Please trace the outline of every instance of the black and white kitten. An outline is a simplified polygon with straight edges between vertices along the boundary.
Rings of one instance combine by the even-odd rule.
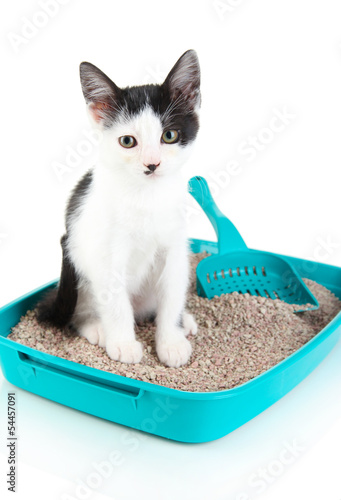
[[[199,128],[198,113],[200,105],[200,69],[196,53],[189,49],[176,63],[162,85],[148,85],[120,88],[94,65],[84,62],[80,65],[80,75],[83,92],[92,124],[102,134],[98,164],[82,178],[71,194],[66,211],[66,234],[62,237],[63,261],[59,286],[38,306],[38,320],[60,327],[71,325],[91,343],[104,347],[112,359],[130,363],[140,363],[143,353],[142,344],[135,339],[134,321],[152,315],[156,316],[156,349],[160,361],[171,367],[178,367],[188,362],[191,354],[191,345],[186,336],[197,331],[196,320],[184,310],[189,273],[188,252],[184,208],[187,186],[180,174],[180,169],[187,159]]]

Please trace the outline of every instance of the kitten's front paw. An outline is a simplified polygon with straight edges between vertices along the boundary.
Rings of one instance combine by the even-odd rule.
[[[138,363],[141,361],[143,354],[143,347],[141,343],[135,340],[129,341],[112,341],[106,344],[106,350],[108,355],[111,359],[125,363]]]
[[[190,343],[186,338],[183,330],[179,329],[175,329],[172,333],[167,335],[163,335],[160,340],[157,341],[156,350],[160,361],[170,367],[175,367],[177,368],[187,363],[188,362],[192,352],[192,347]]]

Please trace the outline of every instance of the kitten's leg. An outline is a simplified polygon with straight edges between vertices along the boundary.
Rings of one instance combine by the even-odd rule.
[[[90,285],[84,281],[79,283],[78,292],[78,298],[76,307],[72,321],[72,325],[77,331],[79,335],[86,338],[91,344],[100,346],[101,347],[105,347],[105,339],[104,332],[97,313],[94,308],[95,300],[93,293],[92,293]]]
[[[158,295],[158,305],[156,321],[157,325],[156,338],[156,349],[160,361],[171,367],[178,367],[187,363],[191,355],[192,350],[190,342],[186,339],[184,328],[179,326],[180,320],[183,314],[188,283],[189,267],[186,241],[180,247],[178,242],[168,249],[165,256],[164,265],[157,287]],[[189,318],[186,315],[184,319],[188,329]]]
[[[141,361],[143,354],[142,344],[136,340],[134,329],[134,316],[133,309],[126,286],[123,270],[125,265],[116,263],[111,272],[99,273],[93,280],[93,288],[96,299],[96,306],[105,337],[105,345],[108,356],[115,360],[127,363],[138,363]],[[98,279],[98,275],[102,275],[102,279]]]

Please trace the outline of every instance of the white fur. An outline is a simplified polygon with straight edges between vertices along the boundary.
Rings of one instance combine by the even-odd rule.
[[[103,137],[100,147],[99,161],[94,170],[92,186],[71,226],[68,241],[68,252],[80,276],[79,297],[73,322],[79,333],[93,343],[105,347],[109,356],[114,359],[130,363],[140,362],[143,354],[142,345],[135,339],[134,320],[156,312],[156,349],[160,360],[169,366],[178,367],[188,362],[191,354],[191,344],[185,337],[190,333],[196,334],[197,327],[193,317],[184,311],[188,277],[188,253],[184,209],[187,186],[180,174],[180,168],[188,157],[191,146],[172,145],[161,143],[162,127],[159,117],[147,106],[139,115],[129,121],[125,118],[108,129],[103,129]],[[121,135],[133,135],[137,141],[137,146],[126,150],[117,141]],[[160,165],[152,175],[145,175],[146,166],[151,163]],[[182,314],[184,329],[177,326]]]

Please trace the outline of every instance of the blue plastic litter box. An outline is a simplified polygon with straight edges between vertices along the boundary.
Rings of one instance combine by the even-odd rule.
[[[340,336],[341,312],[336,316],[322,331],[296,352],[272,368],[248,382],[232,389],[213,392],[191,392],[176,390],[103,371],[50,355],[7,339],[11,329],[28,310],[32,309],[49,287],[56,286],[54,281],[14,301],[0,309],[0,363],[5,378],[14,385],[38,395],[81,411],[130,427],[177,441],[195,443],[212,441],[228,434],[265,410],[291,390],[316,368],[336,344]],[[291,257],[279,256],[285,258],[296,270],[301,277],[310,278],[327,287],[341,299],[341,268]],[[206,251],[217,254],[217,244],[209,241],[190,240],[192,251],[196,253]]]

